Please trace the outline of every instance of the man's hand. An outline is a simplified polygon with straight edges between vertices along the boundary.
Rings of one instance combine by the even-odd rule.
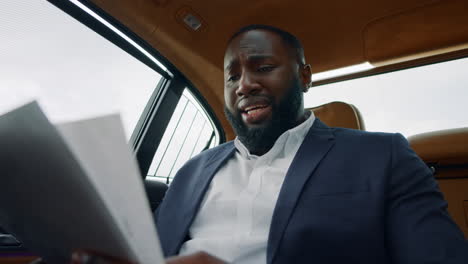
[[[219,259],[204,252],[198,252],[193,254],[185,256],[175,257],[170,258],[166,260],[166,264],[222,264],[227,263]]]
[[[71,264],[134,264],[134,263],[109,256],[104,255],[96,252],[90,251],[77,251],[73,253]],[[184,256],[180,256],[172,257],[166,260],[166,264],[223,264],[227,263],[219,259],[204,252],[198,252],[193,254]]]

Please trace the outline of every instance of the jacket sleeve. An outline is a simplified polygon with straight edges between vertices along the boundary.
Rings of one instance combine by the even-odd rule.
[[[447,203],[439,189],[431,171],[426,165],[413,151],[404,137],[399,134],[394,134],[392,141],[392,154],[391,167],[386,198],[386,232],[387,244],[392,257],[392,263],[409,263],[413,264],[420,263],[468,263],[468,244],[462,233],[447,212]]]

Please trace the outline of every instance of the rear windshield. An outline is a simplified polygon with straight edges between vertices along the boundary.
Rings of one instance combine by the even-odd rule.
[[[398,132],[407,136],[430,131],[462,127],[468,127],[468,58],[457,60],[368,77],[314,87],[305,94],[305,107],[313,107],[333,101],[341,101],[355,105],[360,111],[365,122],[366,130],[371,131]]]

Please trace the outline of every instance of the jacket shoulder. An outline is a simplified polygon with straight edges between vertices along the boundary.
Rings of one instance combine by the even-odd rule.
[[[210,149],[208,149],[196,155],[186,162],[178,171],[175,176],[172,184],[183,179],[180,178],[188,177],[192,177],[197,174],[197,172],[208,166],[208,165],[228,156],[232,152],[235,147],[232,141],[230,141]],[[189,176],[183,176],[185,175],[191,175]]]
[[[396,140],[401,142],[408,143],[404,136],[399,133],[379,132],[372,132],[352,129],[342,128],[333,128],[333,134],[337,140],[345,140],[349,142],[354,142],[362,144],[364,143],[381,144],[386,144],[391,143]]]
[[[192,166],[195,164],[204,164],[208,162],[210,162],[217,159],[221,153],[228,151],[234,150],[234,146],[233,141],[229,141],[217,146],[210,149],[205,150],[191,158],[191,159],[187,161],[181,169],[182,169],[187,166]]]

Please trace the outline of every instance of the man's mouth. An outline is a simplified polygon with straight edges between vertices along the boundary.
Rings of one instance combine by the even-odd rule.
[[[259,105],[249,106],[244,109],[244,112],[248,114],[257,112],[258,111],[259,111],[264,108],[265,108],[269,106],[266,104],[262,104],[264,105]]]
[[[268,104],[259,104],[255,105],[251,105],[243,109],[242,114],[243,121],[247,124],[257,124],[262,122],[268,118],[271,114],[271,106]]]

